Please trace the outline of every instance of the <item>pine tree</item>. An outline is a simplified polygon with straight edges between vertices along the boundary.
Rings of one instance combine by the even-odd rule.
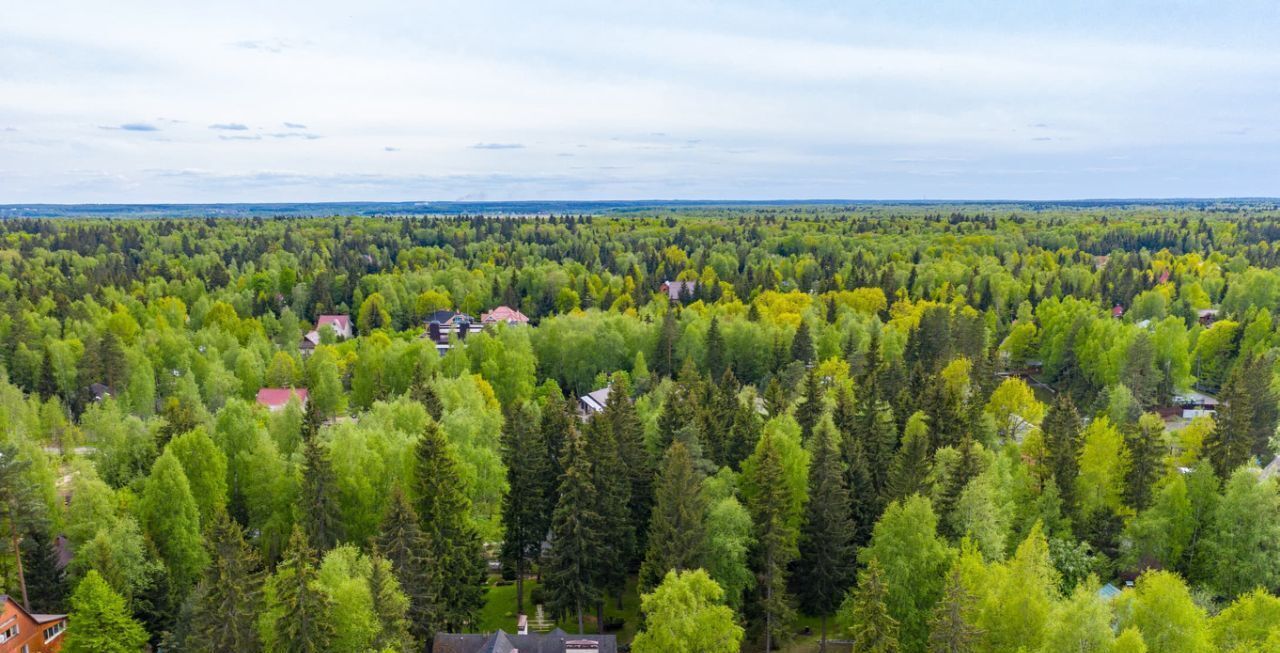
[[[603,629],[603,599],[606,594],[617,596],[620,605],[627,578],[628,564],[635,538],[630,518],[629,500],[630,482],[609,422],[603,415],[597,415],[586,425],[585,434],[592,472],[592,482],[597,491],[597,511],[602,523],[600,556],[594,561],[596,584],[600,591],[596,606],[598,628]]]
[[[1256,357],[1251,359],[1238,361],[1230,374],[1221,394],[1221,407],[1218,412],[1216,426],[1205,441],[1205,452],[1220,477],[1226,479],[1237,468],[1246,463],[1253,457],[1269,453],[1269,439],[1275,431],[1277,416],[1277,400],[1270,386],[1270,357]]]
[[[584,632],[583,609],[594,603],[600,595],[594,575],[594,561],[600,556],[602,524],[596,509],[598,498],[592,479],[592,470],[585,440],[572,427],[566,435],[564,463],[565,471],[557,493],[557,505],[552,517],[551,550],[544,567],[544,590],[555,615],[576,615],[579,634]]]
[[[808,324],[802,319],[793,338],[791,345],[790,354],[792,360],[807,363],[813,362],[815,356],[813,343]]]
[[[980,629],[973,625],[974,615],[977,609],[977,599],[967,589],[959,568],[953,567],[948,576],[941,599],[934,609],[930,622],[929,653],[970,653],[976,650],[976,643],[981,633]]]
[[[727,369],[725,357],[725,347],[724,340],[721,334],[717,317],[712,317],[706,336],[706,344],[705,365],[709,376],[713,379],[722,377]]]
[[[851,632],[854,650],[860,653],[895,653],[899,650],[898,633],[898,623],[890,614],[886,603],[888,592],[884,574],[877,561],[872,559],[864,570],[860,571],[857,589],[852,595],[851,616]]]
[[[411,633],[419,641],[430,641],[440,626],[438,600],[434,594],[427,559],[427,544],[422,533],[418,516],[403,490],[398,485],[393,487],[388,502],[388,508],[382,519],[377,548],[390,564],[391,569],[409,600],[408,613]]]
[[[300,510],[310,546],[319,551],[326,551],[337,545],[343,538],[343,524],[337,497],[337,483],[325,446],[312,436],[304,442],[304,463],[300,501]]]
[[[797,585],[800,605],[806,614],[821,616],[821,651],[826,649],[827,619],[836,612],[844,592],[853,579],[854,546],[852,540],[855,530],[850,511],[851,500],[845,482],[844,471],[837,445],[834,425],[827,419],[817,428],[814,455],[809,468],[809,499],[799,545],[799,556],[793,581]]]
[[[210,560],[184,611],[185,634],[173,650],[192,651],[198,653],[218,653],[224,651],[256,652],[262,649],[256,624],[262,605],[262,578],[257,554],[245,540],[242,528],[223,511],[219,511],[207,533],[206,540]]]
[[[544,494],[546,476],[549,472],[548,453],[539,428],[529,407],[522,405],[511,409],[504,422],[502,436],[502,457],[507,470],[508,491],[502,502],[502,522],[505,530],[501,556],[514,567],[516,575],[517,613],[524,614],[524,577],[528,570],[529,562],[537,558],[549,527],[548,514],[545,509],[548,499]]]
[[[416,447],[415,489],[416,505],[426,546],[431,592],[437,599],[440,610],[441,628],[448,632],[463,632],[469,624],[474,624],[484,603],[486,565],[480,535],[470,521],[470,506],[452,449],[435,420],[430,420]]]
[[[695,467],[692,455],[683,442],[674,442],[668,450],[655,492],[655,503],[649,528],[648,548],[640,572],[640,586],[644,592],[657,586],[668,571],[674,570],[681,571],[699,567],[704,539],[705,498],[700,491],[702,476]]]
[[[884,498],[886,503],[891,500],[904,498],[924,490],[930,469],[929,434],[923,413],[917,412],[909,421],[905,429],[901,448],[896,454],[889,472]]]
[[[794,528],[788,523],[789,500],[781,452],[773,440],[773,435],[766,434],[757,448],[758,459],[751,469],[751,478],[743,479],[759,490],[748,496],[747,507],[755,524],[757,591],[759,595],[757,610],[764,618],[765,651],[771,651],[774,643],[787,633],[786,624],[791,620],[793,613],[787,591],[787,568],[796,555]]]
[[[444,409],[443,404],[433,384],[430,379],[420,379],[413,387],[412,394],[413,398],[424,406],[432,419],[439,421],[442,417]]]
[[[1163,421],[1156,414],[1148,414],[1139,419],[1138,426],[1125,434],[1125,442],[1130,454],[1130,464],[1125,482],[1125,497],[1127,505],[1138,511],[1144,510],[1150,505],[1152,498],[1152,489],[1163,470],[1161,438],[1164,430]]]
[[[147,642],[147,633],[129,614],[125,600],[111,589],[96,570],[91,569],[79,583],[70,600],[71,609],[68,619],[69,626],[61,650],[67,653],[136,653],[142,650]]]
[[[328,615],[331,601],[326,593],[317,585],[316,552],[308,545],[308,536],[296,524],[283,558],[270,582],[274,590],[279,612],[275,617],[275,650],[284,653],[320,653],[329,650],[335,635],[333,624]]]
[[[676,344],[678,337],[678,325],[674,307],[668,307],[664,314],[662,323],[653,359],[653,373],[659,378],[670,377],[674,376],[677,370],[676,351]]]
[[[968,485],[981,471],[981,466],[975,444],[970,434],[966,433],[963,437],[958,448],[958,458],[942,483],[942,492],[938,495],[936,503],[936,512],[945,530],[952,522],[949,517],[964,490]],[[960,533],[951,532],[947,534],[958,537]]]
[[[801,427],[803,441],[807,443],[812,436],[814,428],[822,417],[825,411],[824,398],[824,393],[815,368],[810,368],[807,373],[805,383],[804,401],[796,406],[794,413],[795,418]]]
[[[1075,480],[1078,473],[1078,454],[1081,425],[1079,416],[1069,394],[1064,392],[1058,395],[1057,399],[1050,407],[1041,425],[1044,443],[1047,451],[1048,463],[1064,505],[1069,511],[1074,505]]]

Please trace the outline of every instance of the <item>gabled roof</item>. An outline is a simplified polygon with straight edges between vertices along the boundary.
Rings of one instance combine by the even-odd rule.
[[[425,322],[429,324],[432,323],[443,324],[461,321],[474,321],[474,318],[466,314],[448,310],[437,310],[426,317]]]
[[[603,411],[607,403],[610,392],[610,387],[599,389],[580,397],[580,400],[585,406],[594,411]]]
[[[308,397],[308,391],[304,388],[263,388],[258,391],[256,399],[259,404],[272,407],[277,406],[284,406],[289,402],[291,398],[296,396],[300,402],[306,402]]]
[[[670,300],[679,300],[686,286],[690,294],[696,290],[697,281],[666,281],[663,285],[667,292]]]
[[[7,602],[12,604],[15,609],[25,614],[37,624],[43,624],[62,620],[66,618],[66,614],[49,614],[33,613],[26,610],[19,602],[14,600],[9,596],[5,594],[0,594],[0,604]]]
[[[481,314],[481,322],[485,323],[500,322],[504,322],[527,323],[530,319],[520,311],[506,306],[499,306],[491,311]]]
[[[341,314],[343,315],[321,315],[317,317],[316,326],[317,331],[321,326],[329,325],[337,331],[343,331],[350,327],[350,319],[349,315]]]
[[[1102,587],[1097,591],[1097,595],[1104,600],[1108,600],[1120,594],[1122,591],[1110,582]]]

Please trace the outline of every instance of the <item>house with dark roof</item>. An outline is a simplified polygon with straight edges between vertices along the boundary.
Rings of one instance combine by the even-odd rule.
[[[3,610],[0,614],[0,653],[54,653],[61,649],[63,639],[62,635],[67,627],[67,616],[60,614],[45,614],[29,612],[13,598],[6,595],[0,595],[0,600],[3,604]]]
[[[500,630],[490,634],[459,634],[439,633],[435,635],[432,649],[433,653],[617,653],[616,635],[571,635],[558,628],[546,634],[513,634]]]
[[[696,290],[697,281],[666,281],[661,285],[660,290],[668,296],[669,301],[675,302],[683,300],[686,295],[692,297]]]
[[[456,336],[458,340],[463,340],[470,334],[480,332],[484,326],[467,314],[446,310],[439,310],[426,317],[426,330],[421,337],[429,339],[434,343],[438,353],[442,356],[452,347],[451,336]]]
[[[265,406],[270,412],[276,412],[284,409],[292,399],[297,398],[301,409],[305,411],[308,400],[308,391],[304,388],[263,388],[258,391],[256,399],[258,404]]]

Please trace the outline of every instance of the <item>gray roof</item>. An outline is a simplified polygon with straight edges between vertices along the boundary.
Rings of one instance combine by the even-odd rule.
[[[686,286],[690,293],[695,292],[697,281],[669,281],[665,282],[667,289],[668,296],[670,300],[680,300]]]
[[[570,635],[558,628],[548,633],[541,634],[532,633],[528,635],[511,634],[501,630],[491,634],[460,634],[436,633],[434,640],[433,653],[512,653],[516,650],[520,653],[564,653],[566,642],[586,640],[598,643],[600,653],[617,653],[616,637],[612,635]]]
[[[603,411],[609,399],[610,387],[606,387],[587,394],[580,398],[581,402],[592,410],[599,411]]]

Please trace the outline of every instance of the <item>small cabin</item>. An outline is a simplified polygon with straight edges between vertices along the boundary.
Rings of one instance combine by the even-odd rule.
[[[258,391],[256,399],[258,404],[264,406],[271,412],[283,411],[292,399],[297,399],[302,410],[306,410],[308,399],[308,391],[304,388],[263,388]]]

